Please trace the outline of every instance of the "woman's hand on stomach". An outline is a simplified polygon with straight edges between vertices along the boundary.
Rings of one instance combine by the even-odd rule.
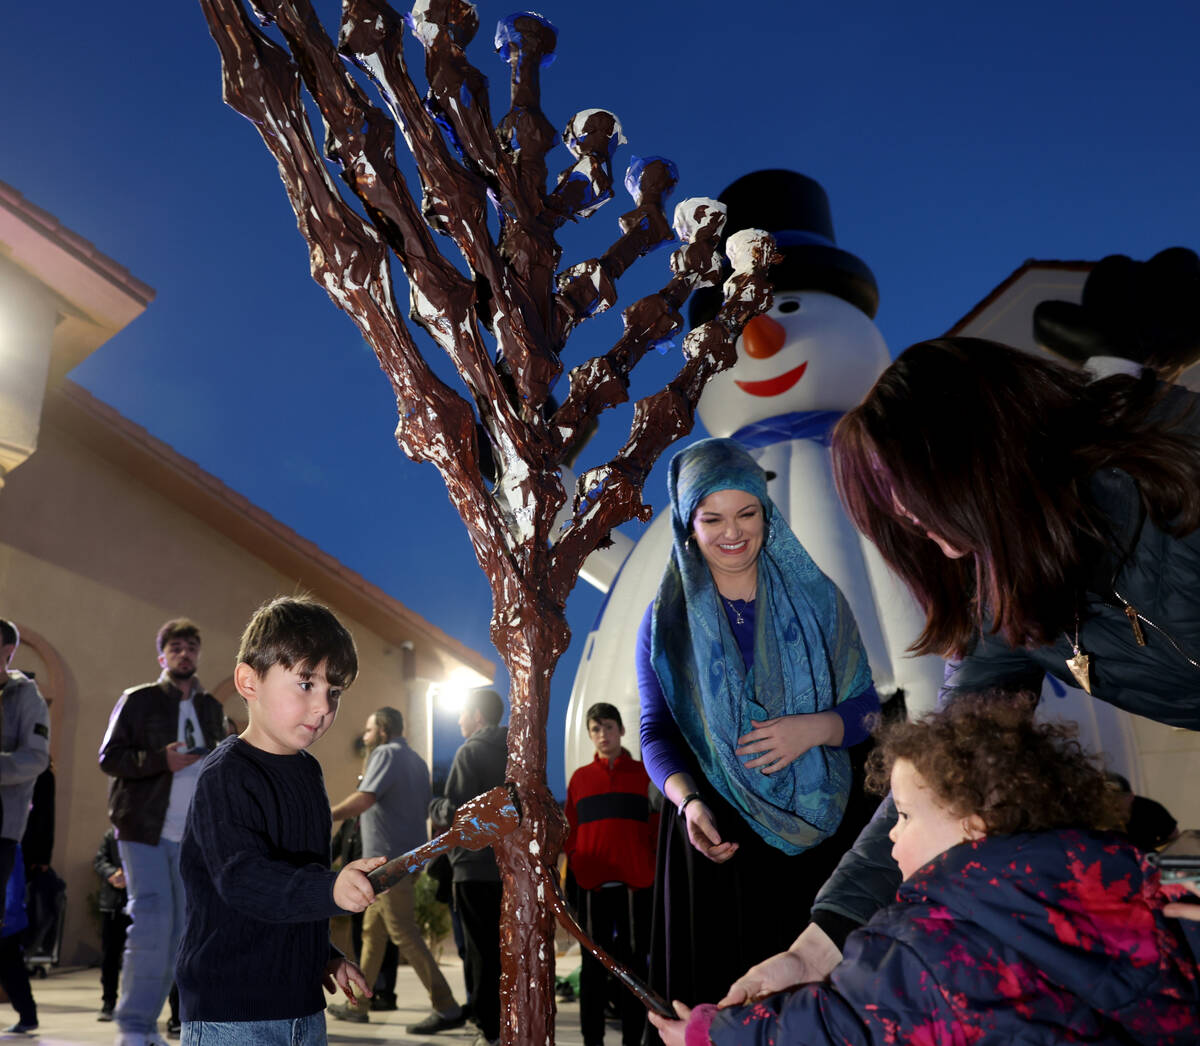
[[[736,753],[739,757],[754,756],[744,764],[749,769],[758,769],[764,774],[772,774],[784,769],[810,749],[822,745],[839,745],[844,733],[844,724],[837,712],[825,711],[816,713],[788,715],[760,721],[752,721],[753,729],[738,739]]]

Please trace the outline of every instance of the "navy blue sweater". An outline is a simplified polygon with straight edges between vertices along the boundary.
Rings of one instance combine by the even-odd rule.
[[[319,763],[309,754],[271,755],[237,738],[227,738],[204,762],[187,819],[179,857],[188,910],[176,966],[182,1020],[223,1022],[297,1019],[325,1009],[322,979],[328,960],[337,953],[330,944],[328,918],[342,913],[332,898],[335,875],[329,868],[331,824],[330,807]]]

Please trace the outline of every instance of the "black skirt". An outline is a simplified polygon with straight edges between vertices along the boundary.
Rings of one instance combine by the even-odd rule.
[[[738,812],[701,778],[698,789],[712,812],[722,841],[738,841],[740,850],[724,864],[715,864],[693,847],[687,838],[686,824],[670,803],[665,804],[660,822],[651,945],[650,985],[668,1000],[679,1000],[690,1006],[719,1000],[736,979],[757,963],[788,948],[807,924],[814,897],[872,815],[879,799],[865,794],[863,766],[872,742],[852,748],[853,785],[840,828],[818,846],[796,855],[787,855],[762,840]]]

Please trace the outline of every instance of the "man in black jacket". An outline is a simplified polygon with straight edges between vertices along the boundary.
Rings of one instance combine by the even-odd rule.
[[[480,1030],[473,1046],[495,1046],[500,1037],[500,944],[501,882],[493,850],[489,847],[478,851],[455,848],[448,853],[453,871],[454,902],[464,930],[466,949],[465,977],[472,1002],[472,1013]],[[432,801],[429,814],[437,832],[448,828],[459,805],[505,782],[507,729],[499,725],[504,712],[504,701],[494,690],[476,690],[469,692],[458,722],[465,740],[456,753],[446,782],[445,795]]]
[[[173,983],[175,955],[184,920],[184,895],[179,869],[179,847],[185,819],[203,757],[225,736],[223,706],[201,687],[195,676],[200,650],[200,632],[194,623],[182,617],[166,622],[157,633],[156,646],[162,672],[156,682],[128,689],[116,702],[99,754],[100,768],[111,777],[108,814],[114,828],[129,895],[132,921],[127,937],[120,998],[113,1014],[120,1028],[117,1046],[164,1046],[156,1022]]]

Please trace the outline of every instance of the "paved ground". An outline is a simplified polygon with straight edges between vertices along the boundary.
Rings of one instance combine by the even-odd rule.
[[[112,1046],[117,1026],[95,1019],[100,1006],[99,969],[52,969],[46,979],[33,979],[32,986],[39,1013],[39,1030],[31,1035],[0,1034],[0,1040],[5,1046],[35,1039],[47,1046],[82,1044]],[[473,1026],[432,1036],[406,1036],[404,1026],[422,1019],[429,1011],[428,998],[411,968],[403,965],[398,971],[397,990],[399,1008],[394,1012],[372,1013],[370,1024],[355,1024],[327,1019],[330,1044],[366,1044],[382,1042],[434,1046],[468,1046],[475,1034]],[[577,1003],[559,1003],[555,1038],[559,1046],[581,1046]],[[442,962],[443,969],[458,998],[463,998],[462,966],[456,957]],[[16,1015],[8,1003],[0,1003],[0,1029],[16,1021]],[[610,1046],[620,1046],[620,1031],[611,1025],[606,1036]],[[567,972],[578,964],[575,957],[560,958],[559,973]],[[159,1031],[165,1030],[166,1010]]]

